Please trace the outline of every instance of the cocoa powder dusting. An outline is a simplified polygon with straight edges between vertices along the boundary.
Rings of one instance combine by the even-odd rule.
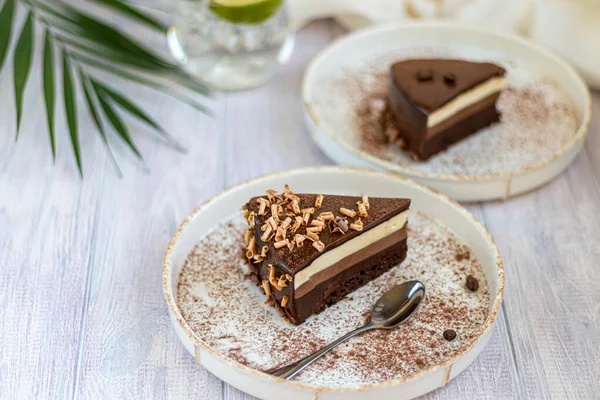
[[[415,279],[421,280],[427,288],[427,297],[415,316],[395,330],[369,332],[354,338],[317,362],[297,377],[299,381],[327,387],[353,386],[383,381],[405,376],[436,364],[472,343],[477,338],[482,325],[488,315],[490,303],[487,282],[481,265],[475,257],[458,257],[470,250],[444,227],[412,210],[409,214],[408,242],[409,250],[406,260],[399,266],[351,294],[345,299],[297,327],[282,322],[271,307],[263,305],[264,297],[251,281],[245,278],[243,252],[245,221],[237,213],[200,241],[185,263],[180,276],[177,297],[177,303],[184,317],[194,332],[209,345],[226,356],[256,369],[265,370],[282,366],[305,356],[367,321],[372,305],[382,293],[405,281]],[[476,292],[469,291],[464,284],[465,272],[478,279],[481,288]],[[450,343],[440,334],[450,328],[456,331],[457,337]]]

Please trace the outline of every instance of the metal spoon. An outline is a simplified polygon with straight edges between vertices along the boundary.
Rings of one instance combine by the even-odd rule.
[[[354,336],[364,332],[376,329],[390,329],[394,328],[406,320],[417,310],[425,296],[425,287],[420,281],[410,281],[401,284],[393,288],[381,296],[375,304],[372,310],[370,322],[363,326],[353,331],[348,333],[335,341],[312,354],[292,364],[269,372],[272,375],[287,379],[291,379],[297,374],[321,357],[329,352],[342,343]]]

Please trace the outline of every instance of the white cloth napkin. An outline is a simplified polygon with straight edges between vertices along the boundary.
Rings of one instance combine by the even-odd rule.
[[[552,49],[570,61],[578,70],[590,86],[600,89],[600,0],[289,0],[291,13],[296,26],[300,27],[312,19],[327,17],[335,17],[345,26],[351,30],[371,24],[408,21],[423,19],[445,19],[484,24],[492,28],[512,31],[528,37]]]

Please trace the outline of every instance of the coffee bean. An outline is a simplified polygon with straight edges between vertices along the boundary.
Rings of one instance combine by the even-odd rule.
[[[456,338],[457,334],[454,330],[450,329],[443,331],[443,335],[444,339],[448,341],[452,341]]]
[[[466,285],[469,290],[473,291],[477,291],[479,287],[479,283],[478,280],[471,275],[468,275],[466,281]]]

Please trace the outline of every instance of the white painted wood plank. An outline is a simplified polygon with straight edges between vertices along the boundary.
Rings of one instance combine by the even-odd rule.
[[[9,55],[6,71],[0,75],[0,183],[0,399],[53,398],[62,399],[71,397],[74,385],[85,289],[88,281],[88,266],[97,235],[96,226],[98,219],[97,199],[102,191],[105,161],[96,150],[96,145],[88,134],[82,136],[82,150],[85,154],[86,183],[79,179],[62,118],[57,118],[58,143],[56,164],[52,165],[40,90],[39,60],[35,61],[25,99],[24,117],[19,141],[15,144],[15,114],[12,91],[12,69]],[[57,106],[57,115],[63,114],[60,102]],[[83,125],[90,124],[86,117],[82,119]]]
[[[211,196],[224,189],[224,119],[210,119],[188,107],[162,96],[152,98],[142,94],[143,90],[129,87],[128,94],[136,98],[144,98],[146,107],[155,118],[184,141],[190,152],[185,156],[170,150],[150,139],[140,140],[140,146],[147,157],[151,171],[148,175],[131,163],[124,165],[125,178],[121,180],[107,173],[105,189],[99,202],[100,214],[97,245],[91,265],[91,285],[86,295],[89,304],[83,329],[84,338],[77,394],[79,398],[197,398],[213,400],[222,399],[222,382],[198,365],[182,346],[172,327],[162,292],[161,269],[162,261],[167,244],[180,222],[198,205]],[[135,134],[139,140],[149,135],[137,128]],[[221,112],[222,99],[215,103],[215,112]]]
[[[489,203],[484,206],[485,220],[501,251],[506,265],[507,282],[504,309],[523,392],[526,398],[596,398],[600,392],[600,364],[597,360],[600,356],[600,274],[597,267],[600,261],[600,247],[597,242],[600,235],[600,218],[598,211],[600,196],[587,156],[584,152],[566,173],[555,181],[537,191],[506,202]]]

